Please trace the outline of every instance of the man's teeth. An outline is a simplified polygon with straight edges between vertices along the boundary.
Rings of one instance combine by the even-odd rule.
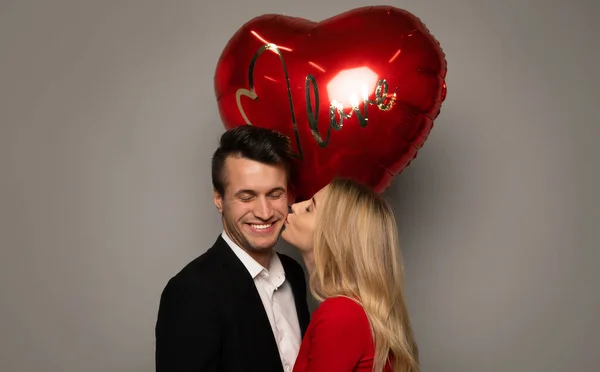
[[[265,229],[269,228],[272,224],[251,224],[252,227],[256,229]]]

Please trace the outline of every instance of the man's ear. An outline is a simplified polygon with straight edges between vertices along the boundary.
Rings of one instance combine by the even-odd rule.
[[[213,200],[214,204],[220,214],[223,210],[223,201],[222,197],[219,192],[215,189],[213,189]]]

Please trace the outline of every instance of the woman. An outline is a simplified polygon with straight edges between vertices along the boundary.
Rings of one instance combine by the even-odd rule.
[[[417,345],[414,340],[404,299],[402,283],[403,275],[395,218],[387,202],[371,190],[352,180],[336,179],[308,200],[294,204],[288,217],[282,237],[301,252],[310,276],[310,289],[313,296],[322,303],[312,316],[311,322],[302,343],[293,372],[342,372],[346,371],[403,372],[419,372]]]

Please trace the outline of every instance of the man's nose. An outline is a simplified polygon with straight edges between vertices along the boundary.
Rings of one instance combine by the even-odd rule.
[[[266,221],[267,220],[271,218],[273,214],[273,209],[271,206],[270,201],[265,198],[260,198],[257,205],[256,206],[255,211],[255,215],[260,218]]]

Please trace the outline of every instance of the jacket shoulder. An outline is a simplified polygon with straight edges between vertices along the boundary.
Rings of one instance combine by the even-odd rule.
[[[203,288],[205,289],[214,285],[223,272],[219,258],[213,246],[204,253],[194,259],[186,265],[178,272],[172,276],[165,287],[165,291],[176,288],[181,289],[187,288],[188,290],[191,287],[197,290]]]

